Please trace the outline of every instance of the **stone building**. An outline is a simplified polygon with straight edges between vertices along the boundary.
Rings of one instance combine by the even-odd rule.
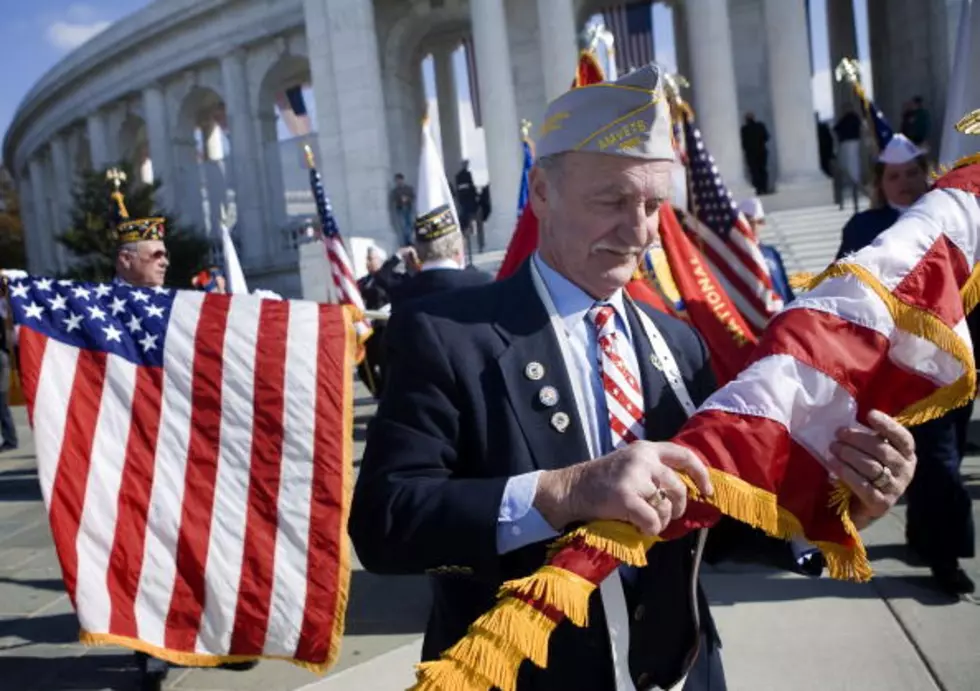
[[[49,71],[24,98],[5,137],[2,154],[18,185],[24,208],[29,270],[40,273],[64,271],[70,259],[54,239],[67,221],[73,176],[82,169],[127,159],[145,180],[161,180],[161,204],[209,233],[229,218],[250,284],[293,295],[299,292],[295,239],[285,229],[310,208],[298,140],[282,140],[277,131],[277,101],[286,89],[307,84],[316,106],[311,138],[343,234],[371,238],[390,248],[395,240],[386,202],[393,172],[415,173],[425,100],[420,64],[428,54],[434,58],[444,159],[451,171],[462,156],[451,56],[465,38],[473,44],[494,209],[488,244],[502,249],[513,227],[519,174],[521,119],[539,123],[547,101],[569,85],[577,53],[577,37],[589,18],[609,6],[608,0],[158,0],[86,42]],[[806,1],[802,0],[670,0],[669,6],[679,71],[689,77],[701,130],[724,175],[736,192],[746,188],[738,131],[742,113],[752,110],[769,125],[774,141],[771,164],[781,191],[801,190],[829,197],[829,185],[820,179],[815,133]],[[867,0],[875,91],[889,118],[897,119],[903,99],[922,93],[939,123],[959,0]],[[857,52],[853,0],[826,0],[832,62]]]

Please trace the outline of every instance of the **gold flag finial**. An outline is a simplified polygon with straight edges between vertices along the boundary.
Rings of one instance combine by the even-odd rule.
[[[837,82],[847,81],[852,84],[861,84],[861,77],[860,64],[855,58],[843,58],[834,71],[835,78]]]
[[[980,135],[980,108],[965,115],[956,123],[955,128],[958,132],[969,135]]]
[[[531,120],[526,119],[522,119],[520,127],[522,139],[527,140],[529,137],[532,126]]]
[[[115,167],[107,169],[106,176],[106,180],[113,184],[114,188],[118,191],[123,183],[128,179],[124,171]]]
[[[303,147],[304,152],[304,156],[308,169],[314,169],[315,165],[314,155],[312,149],[309,144],[304,144]]]

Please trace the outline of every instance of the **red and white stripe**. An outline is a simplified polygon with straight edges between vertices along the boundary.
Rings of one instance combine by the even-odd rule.
[[[770,319],[783,307],[783,301],[772,288],[767,265],[756,240],[743,215],[739,213],[737,221],[726,238],[721,237],[691,214],[684,214],[684,226],[694,241],[703,252],[708,263],[743,316],[756,333],[761,333]]]
[[[345,457],[348,372],[345,366],[346,330],[342,311],[333,306],[181,291],[175,299],[161,367],[141,367],[113,354],[81,350],[23,328],[21,338],[25,391],[34,423],[40,482],[67,588],[84,632],[136,640],[172,652],[214,656],[280,656],[314,664],[325,664],[344,609],[337,594],[346,588]]]
[[[603,385],[613,448],[620,448],[644,437],[644,405],[642,393],[636,375],[630,371],[620,352],[623,342],[615,327],[615,309],[609,305],[593,308],[590,312],[590,317],[597,328],[597,343],[600,355],[601,378]]]
[[[325,238],[325,247],[334,287],[336,299],[339,304],[348,304],[354,306],[359,312],[363,312],[365,308],[363,300],[358,287],[353,268],[342,239],[338,234],[328,234]],[[359,340],[363,341],[371,334],[372,328],[367,320],[362,319],[355,323],[355,327]]]
[[[850,274],[823,281],[774,318],[748,366],[737,378],[711,396],[675,439],[711,458],[713,467],[730,471],[755,486],[779,491],[780,504],[803,520],[832,511],[821,493],[812,491],[814,486],[830,485],[827,464],[837,429],[847,426],[860,426],[872,408],[895,416],[942,388],[962,380],[971,366],[952,354],[950,343],[959,342],[959,353],[972,360],[972,345],[966,325],[961,294],[977,261],[980,210],[973,195],[953,190],[932,191],[870,246],[844,260],[865,268],[896,301],[919,308],[947,328],[944,346],[897,324],[887,304],[870,284]]]

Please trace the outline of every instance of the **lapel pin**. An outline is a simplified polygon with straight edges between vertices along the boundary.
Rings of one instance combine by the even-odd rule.
[[[662,370],[662,365],[659,359],[655,354],[651,354],[649,359],[651,364],[658,370]]]
[[[559,395],[557,389],[552,386],[543,386],[539,392],[538,397],[541,404],[546,407],[554,407],[559,402]]]
[[[524,374],[527,378],[533,381],[541,380],[544,377],[545,371],[544,367],[540,362],[532,361],[526,365]]]
[[[564,433],[570,425],[570,417],[565,412],[555,412],[551,418],[551,424],[554,429],[560,433]]]

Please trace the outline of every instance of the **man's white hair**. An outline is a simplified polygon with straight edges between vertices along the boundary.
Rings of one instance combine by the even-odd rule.
[[[371,254],[372,252],[376,254],[380,260],[380,261],[384,262],[388,257],[386,251],[373,242],[369,244],[366,250],[366,256]]]

